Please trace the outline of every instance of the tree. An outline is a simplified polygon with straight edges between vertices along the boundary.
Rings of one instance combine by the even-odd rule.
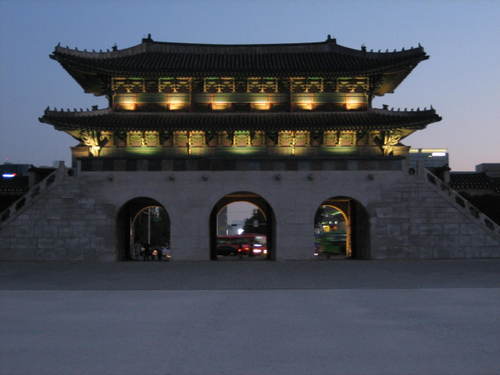
[[[266,225],[267,225],[266,220],[264,215],[260,209],[254,209],[251,217],[245,220],[243,228],[245,233],[251,233],[266,234],[267,230]]]

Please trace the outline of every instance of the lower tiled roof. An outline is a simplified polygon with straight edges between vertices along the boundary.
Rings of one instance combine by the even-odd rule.
[[[472,172],[451,172],[450,175],[450,186],[454,189],[458,191],[477,190],[488,190],[493,192],[500,193],[500,184],[497,180],[492,178],[488,176],[484,173]]]
[[[357,130],[378,130],[403,128],[420,129],[431,123],[440,121],[441,117],[433,110],[417,111],[395,111],[376,109],[365,111],[325,112],[191,112],[116,112],[109,109],[83,112],[64,112],[47,110],[39,120],[44,123],[52,124],[58,129],[62,130],[81,129],[99,129],[106,130],[123,129],[136,130],[159,129],[184,130],[265,130],[269,131],[282,130],[319,130],[334,129]]]
[[[20,176],[10,179],[0,179],[0,194],[15,193],[23,193],[29,189],[29,180],[28,176]]]

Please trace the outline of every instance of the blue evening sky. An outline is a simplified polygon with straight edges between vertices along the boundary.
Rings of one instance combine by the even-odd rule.
[[[77,143],[71,137],[37,121],[46,106],[85,108],[97,103],[101,108],[107,104],[104,98],[85,94],[79,85],[54,61],[48,57],[57,43],[83,49],[108,49],[116,42],[120,49],[134,45],[150,32],[154,40],[203,43],[279,43],[321,41],[329,34],[337,38],[337,43],[358,49],[364,43],[368,49],[390,49],[415,46],[420,42],[430,56],[429,60],[422,62],[394,93],[376,99],[373,105],[380,107],[384,104],[404,108],[434,106],[444,119],[405,139],[404,143],[416,147],[442,147],[449,148],[453,170],[470,170],[480,162],[500,162],[500,1],[471,0],[367,1],[354,0],[346,1],[211,0],[157,1],[49,1],[0,0],[0,163],[7,161],[47,165],[56,160],[70,160],[69,147]]]

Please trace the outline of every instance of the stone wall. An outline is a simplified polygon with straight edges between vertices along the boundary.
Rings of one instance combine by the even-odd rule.
[[[491,233],[491,231],[461,210],[451,201],[438,194],[434,187],[422,179],[408,177],[381,191],[381,201],[372,203],[371,207],[374,214],[372,220],[373,233],[372,244],[377,250],[377,258],[463,258],[500,257],[500,239]]]
[[[113,246],[114,246],[113,225],[115,209],[113,205],[102,203],[97,204],[96,199],[85,193],[83,180],[73,177],[66,177],[64,181],[44,192],[28,207],[0,231],[0,260],[18,260],[51,261],[56,260],[79,261],[111,261],[115,260]]]
[[[117,232],[116,226],[119,209],[133,198],[142,197],[154,198],[165,207],[171,220],[171,244],[175,260],[209,260],[209,217],[214,206],[225,194],[241,191],[250,192],[261,195],[272,207],[276,221],[276,256],[277,260],[296,259],[313,259],[314,229],[315,211],[326,199],[343,196],[353,198],[365,207],[370,219],[370,258],[447,258],[500,257],[500,241],[462,212],[450,201],[438,194],[434,187],[420,177],[408,175],[400,171],[358,171],[204,171],[136,172],[83,172],[77,177],[68,176],[44,193],[18,216],[0,230],[0,260],[26,260],[115,261],[118,257]]]

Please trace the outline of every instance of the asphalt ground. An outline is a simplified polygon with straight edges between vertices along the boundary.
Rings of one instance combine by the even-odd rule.
[[[256,290],[281,289],[395,289],[436,288],[500,288],[500,259],[475,260],[387,261],[342,260],[295,261],[281,262],[264,261],[260,262],[244,261],[226,262],[222,261],[192,262],[128,262],[101,264],[63,263],[0,263],[0,290]]]
[[[0,375],[60,374],[251,374],[336,374],[425,375],[500,374],[500,260],[435,261],[212,262],[132,263],[99,264],[29,263],[0,263]]]

